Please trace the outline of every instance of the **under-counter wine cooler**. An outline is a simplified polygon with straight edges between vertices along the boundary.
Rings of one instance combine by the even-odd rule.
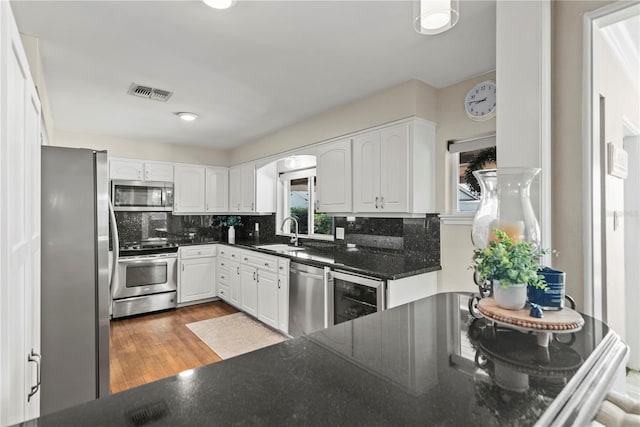
[[[334,324],[338,324],[350,320],[380,311],[385,309],[385,281],[380,279],[364,276],[350,272],[337,270],[331,272],[331,276],[333,283],[333,318]]]

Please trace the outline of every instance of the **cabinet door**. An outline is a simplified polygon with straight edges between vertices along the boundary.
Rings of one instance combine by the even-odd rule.
[[[156,163],[144,162],[144,179],[148,181],[157,181],[174,182],[174,173],[172,164],[164,163]]]
[[[395,126],[381,130],[380,154],[380,166],[379,170],[380,180],[380,189],[379,210],[386,212],[408,212],[409,208],[408,204],[409,178],[410,168],[408,155],[409,143],[409,124],[403,124]]]
[[[351,212],[352,208],[351,145],[351,139],[339,141],[319,147],[317,151],[317,189],[318,195],[317,199],[319,212]]]
[[[242,310],[252,315],[257,318],[257,303],[258,299],[257,292],[257,268],[245,265],[241,265],[240,269],[241,295],[242,300],[241,305]]]
[[[242,175],[240,166],[234,168],[230,168],[229,173],[229,212],[239,212],[241,207],[241,190],[242,188],[241,183]]]
[[[205,167],[181,166],[175,166],[174,203],[174,212],[181,213],[193,212],[196,213],[205,211]]]
[[[274,328],[278,328],[278,317],[279,313],[278,308],[278,299],[279,295],[278,290],[278,278],[276,274],[259,268],[257,276],[258,304],[258,319],[268,325]]]
[[[380,194],[380,131],[373,131],[354,137],[353,145],[353,212],[377,212],[379,204]]]
[[[128,160],[112,159],[109,163],[109,173],[110,179],[131,180],[143,180],[144,178],[143,174],[144,164],[142,161]]]
[[[255,165],[251,164],[249,165],[243,165],[241,168],[241,172],[240,207],[240,211],[245,212],[255,212]]]
[[[230,280],[229,284],[230,288],[230,302],[237,307],[242,307],[241,288],[241,270],[239,262],[229,262],[230,270]]]
[[[215,257],[208,257],[206,258],[201,258],[182,260],[181,263],[179,289],[180,303],[199,300],[201,299],[210,298],[215,296]]]
[[[206,168],[205,172],[206,182],[205,186],[206,198],[206,212],[226,212],[229,210],[228,199],[228,191],[229,187],[228,176],[228,168]]]
[[[278,329],[285,333],[288,333],[289,313],[289,260],[281,257],[278,261]]]

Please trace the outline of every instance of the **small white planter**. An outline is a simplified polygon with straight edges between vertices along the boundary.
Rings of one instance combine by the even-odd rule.
[[[519,284],[512,284],[506,287],[503,287],[498,280],[493,280],[493,295],[496,302],[502,308],[513,310],[517,310],[521,309],[525,306],[527,298],[527,283]]]

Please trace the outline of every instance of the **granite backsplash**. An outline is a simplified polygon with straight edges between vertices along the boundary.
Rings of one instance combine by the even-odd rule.
[[[276,235],[276,222],[275,215],[234,216],[208,215],[173,215],[168,212],[116,212],[120,241],[124,243],[136,242],[152,238],[166,238],[170,242],[185,243],[194,239],[209,238],[226,242],[228,226],[234,225],[237,240],[248,241],[253,240],[260,243],[287,243],[289,238]],[[382,251],[400,254],[436,265],[440,265],[440,222],[437,214],[428,214],[420,218],[386,218],[334,217],[334,227],[342,227],[345,231],[345,238],[331,242],[300,239],[307,244],[334,245],[339,248],[353,245],[373,251]],[[259,231],[256,235],[256,223]]]

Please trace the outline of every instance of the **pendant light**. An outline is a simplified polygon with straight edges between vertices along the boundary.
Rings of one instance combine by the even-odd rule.
[[[459,0],[414,0],[414,28],[418,33],[428,35],[435,35],[446,31],[454,27],[458,21],[459,17]]]
[[[236,2],[236,0],[203,0],[204,3],[209,6],[216,9],[227,9],[233,6]]]

